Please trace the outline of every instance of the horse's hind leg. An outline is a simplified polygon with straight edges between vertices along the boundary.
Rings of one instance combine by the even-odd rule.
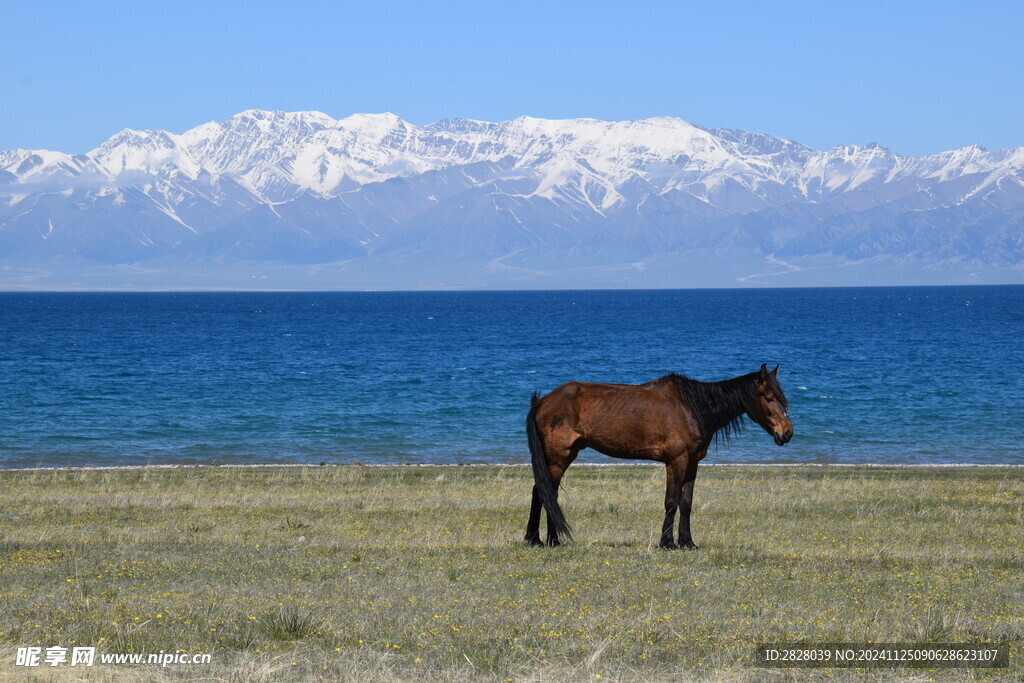
[[[542,546],[543,544],[540,538],[539,526],[540,524],[540,516],[542,505],[540,496],[535,485],[532,492],[532,499],[530,513],[525,538],[528,544],[532,546]]]
[[[553,547],[558,546],[561,544],[550,513],[547,513],[547,545]],[[558,475],[554,474],[555,468],[552,468],[552,481],[555,497],[557,503],[560,481],[561,477],[564,473],[564,469],[558,469]]]
[[[557,450],[554,454],[549,453],[549,470],[551,477],[556,501],[557,503],[560,484],[561,479],[568,467],[578,454],[580,448],[569,447],[569,448]],[[561,545],[557,532],[554,528],[550,514],[547,514],[547,544],[552,547]]]

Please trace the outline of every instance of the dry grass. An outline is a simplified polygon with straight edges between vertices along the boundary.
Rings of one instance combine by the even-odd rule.
[[[701,552],[658,551],[663,480],[660,467],[574,467],[566,477],[563,501],[578,541],[559,549],[529,549],[521,543],[530,484],[528,467],[344,467],[0,472],[0,677],[148,679],[283,680],[542,680],[788,680],[864,678],[865,672],[834,670],[769,671],[752,666],[755,644],[800,640],[850,642],[1012,642],[1011,667],[1000,671],[871,671],[870,680],[1019,680],[1024,673],[1020,662],[1024,596],[1024,470],[1009,468],[940,468],[898,469],[705,467],[697,481],[694,527]],[[13,666],[17,646],[94,645],[107,652],[210,651],[210,666],[20,669]]]

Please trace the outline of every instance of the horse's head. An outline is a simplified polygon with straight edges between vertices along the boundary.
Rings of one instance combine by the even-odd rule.
[[[767,371],[766,364],[763,364],[757,376],[754,391],[754,408],[748,415],[774,438],[777,445],[782,446],[791,440],[793,433],[793,428],[788,412],[788,402],[777,380],[778,366],[772,371]]]

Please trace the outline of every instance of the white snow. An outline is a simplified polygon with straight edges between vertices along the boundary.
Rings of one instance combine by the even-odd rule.
[[[208,177],[211,184],[229,180],[257,202],[272,205],[308,191],[330,198],[366,184],[479,162],[501,162],[513,167],[509,175],[533,186],[522,194],[575,205],[581,211],[605,214],[627,202],[623,187],[629,182],[649,185],[644,194],[680,191],[717,205],[723,196],[747,192],[749,206],[775,205],[790,200],[816,201],[835,194],[913,178],[939,182],[975,173],[979,181],[964,192],[963,200],[990,191],[1024,169],[1024,148],[989,152],[977,146],[920,157],[902,157],[878,145],[846,146],[820,151],[766,135],[707,128],[669,117],[607,122],[589,118],[554,120],[525,116],[499,123],[460,119],[416,127],[391,113],[355,114],[338,120],[320,111],[286,112],[249,109],[221,122],[207,122],[182,133],[124,129],[84,156],[44,150],[11,150],[0,153],[0,169],[16,175],[16,183],[34,188],[9,195],[9,206],[40,189],[65,191],[81,186],[100,192],[128,186],[146,193],[170,217],[191,230],[176,214],[175,205],[196,194],[182,183]]]

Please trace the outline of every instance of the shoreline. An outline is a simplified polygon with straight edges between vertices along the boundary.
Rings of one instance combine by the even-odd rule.
[[[0,473],[13,472],[80,471],[202,469],[348,468],[532,468],[529,463],[368,463],[355,462],[351,463],[271,463],[181,464],[110,465],[96,465],[0,468]],[[1009,468],[1024,469],[1024,463],[1012,463],[1000,464],[967,462],[963,463],[894,463],[890,464],[874,463],[707,463],[702,467],[731,468],[750,468],[755,469],[774,468],[915,469],[940,468]],[[573,468],[640,467],[657,461],[645,461],[639,462],[625,461],[605,463],[574,463]]]

